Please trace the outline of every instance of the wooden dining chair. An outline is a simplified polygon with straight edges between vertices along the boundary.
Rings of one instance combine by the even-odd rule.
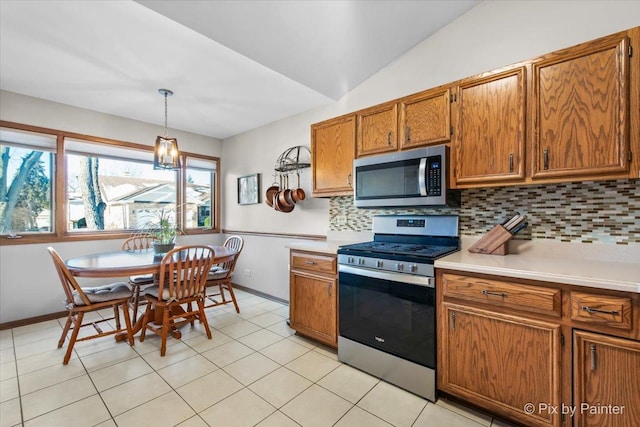
[[[180,325],[188,322],[193,324],[194,319],[198,319],[203,326],[209,339],[213,338],[204,312],[204,295],[207,276],[215,257],[215,252],[211,247],[203,245],[190,245],[173,249],[165,254],[160,265],[159,284],[145,289],[145,295],[149,302],[145,311],[142,323],[142,331],[140,337],[140,342],[144,341],[147,329],[162,337],[161,350],[161,356],[165,356],[167,336],[170,330],[179,326],[176,320],[181,319]],[[156,324],[151,317],[153,307],[155,319],[163,319],[160,325]],[[192,309],[192,303],[196,303],[197,308]],[[186,311],[182,305],[186,305]]]
[[[133,294],[130,303],[133,313],[131,322],[136,323],[138,314],[139,305],[145,301],[143,297],[141,302],[141,288],[154,284],[154,274],[146,274],[144,275],[135,275],[129,277],[129,284],[133,290]],[[124,240],[121,246],[121,250],[132,252],[140,252],[152,250],[155,238],[151,235],[147,234],[138,234]]]
[[[225,240],[224,245],[227,249],[237,251],[233,259],[220,265],[213,266],[207,278],[207,288],[206,293],[205,308],[208,308],[231,303],[233,304],[237,313],[241,313],[231,283],[236,264],[244,245],[244,241],[242,237],[238,236],[230,236]],[[225,292],[228,292],[230,299],[227,299]]]
[[[67,349],[63,361],[64,366],[68,363],[76,342],[82,341],[125,332],[130,345],[134,345],[132,329],[128,309],[128,303],[131,297],[131,291],[126,283],[122,282],[96,287],[81,287],[70,272],[62,259],[53,247],[47,247],[52,258],[65,294],[65,305],[68,315],[62,334],[58,342],[58,348],[62,347],[69,331],[73,326]],[[101,310],[112,306],[115,316],[95,321],[96,320],[82,324],[85,313]],[[97,333],[78,338],[79,329],[92,325]],[[115,320],[115,330],[102,330],[97,324]],[[121,327],[119,308],[122,308],[126,327]]]

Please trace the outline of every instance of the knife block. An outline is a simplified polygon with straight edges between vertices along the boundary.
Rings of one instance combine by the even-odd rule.
[[[512,238],[512,234],[501,225],[496,225],[468,249],[469,252],[476,253],[498,255],[506,255],[508,252],[507,242]]]

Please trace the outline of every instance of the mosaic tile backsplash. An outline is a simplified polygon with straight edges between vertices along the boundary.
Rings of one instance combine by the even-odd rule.
[[[372,227],[372,216],[383,214],[456,214],[460,216],[461,234],[467,236],[481,235],[517,212],[527,215],[529,226],[516,235],[515,239],[552,239],[567,242],[622,244],[640,244],[640,180],[617,180],[613,181],[593,181],[543,185],[473,189],[461,190],[462,203],[460,208],[398,208],[376,209],[354,208],[352,196],[330,198],[330,231],[370,231]]]

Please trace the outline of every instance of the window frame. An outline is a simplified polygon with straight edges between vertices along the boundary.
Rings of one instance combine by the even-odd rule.
[[[22,234],[17,238],[11,238],[4,234],[0,235],[0,242],[2,246],[25,244],[116,239],[122,239],[130,236],[133,230],[96,230],[79,233],[67,230],[67,176],[65,142],[66,138],[78,140],[89,143],[104,144],[121,148],[148,152],[153,159],[153,146],[59,130],[0,120],[0,127],[15,129],[51,135],[56,138],[56,150],[51,184],[52,198],[52,232]],[[186,166],[188,157],[206,160],[215,163],[213,192],[212,223],[210,228],[184,228],[184,221],[186,210],[184,199],[186,192],[186,167],[182,167],[176,175],[176,200],[178,206],[182,206],[177,213],[177,220],[182,233],[186,235],[213,234],[220,233],[220,157],[180,151],[182,164]]]

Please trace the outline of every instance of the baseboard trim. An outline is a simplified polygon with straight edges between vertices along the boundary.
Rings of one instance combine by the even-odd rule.
[[[63,312],[52,313],[44,315],[22,319],[3,323],[0,323],[0,330],[5,330],[37,323],[45,321],[52,320],[68,316],[67,315],[67,311],[61,311]]]

